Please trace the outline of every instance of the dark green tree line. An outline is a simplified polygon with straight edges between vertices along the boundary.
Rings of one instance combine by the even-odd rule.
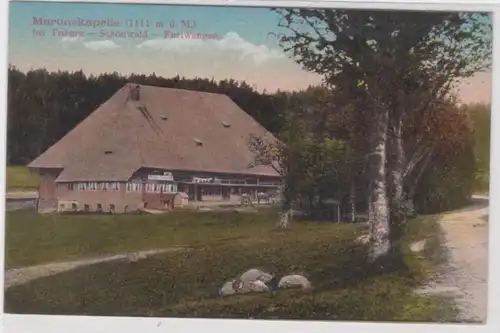
[[[232,79],[218,81],[207,79],[164,78],[154,75],[132,75],[127,77],[114,73],[95,76],[88,76],[81,72],[51,72],[41,69],[29,71],[25,73],[11,66],[8,75],[8,140],[7,155],[9,164],[26,165],[67,133],[124,85],[128,82],[149,85],[202,91],[225,94],[231,98],[244,110],[272,133],[277,133],[281,130],[282,122],[280,111],[289,96],[287,92],[279,92],[272,94],[260,93],[245,82],[239,82]]]

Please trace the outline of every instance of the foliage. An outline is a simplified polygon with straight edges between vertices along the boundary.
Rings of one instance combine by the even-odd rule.
[[[319,197],[334,197],[340,199],[347,210],[348,194],[351,180],[355,183],[357,201],[360,209],[365,210],[367,182],[365,170],[365,155],[368,150],[369,141],[366,135],[370,121],[361,99],[347,98],[341,90],[322,87],[312,87],[304,91],[291,93],[279,92],[273,94],[259,93],[245,83],[228,80],[218,82],[202,79],[191,80],[178,77],[167,79],[155,76],[133,75],[127,78],[114,73],[88,77],[81,72],[48,72],[40,69],[23,73],[14,68],[9,68],[8,163],[27,163],[59,139],[118,89],[127,81],[171,87],[202,90],[227,94],[247,112],[279,138],[284,145],[275,144],[270,146],[262,137],[254,149],[270,153],[262,155],[264,159],[256,162],[265,164],[282,156],[288,155],[288,160],[277,161],[282,170],[287,163],[294,170],[295,178],[301,181],[292,197],[300,197],[310,202]],[[460,122],[449,122],[446,113],[440,111],[441,104],[433,104],[427,109],[431,111],[407,119],[404,130],[406,137],[419,138],[420,147],[416,142],[406,140],[406,149],[410,166],[413,155],[426,150],[431,143],[438,142],[444,145],[449,142],[449,149],[461,147]],[[23,186],[22,182],[30,183],[29,187],[36,187],[27,176],[17,186]],[[16,175],[24,177],[21,173],[8,172],[8,179],[14,179]],[[475,177],[480,178],[486,173],[477,171]],[[485,132],[477,130],[476,136]],[[412,178],[406,183],[411,185]],[[413,176],[419,172],[418,167]]]
[[[481,192],[488,192],[489,186],[490,160],[490,150],[491,106],[483,104],[473,104],[471,105],[464,105],[463,110],[470,116],[474,129],[474,135],[475,139],[474,152],[476,164],[476,170],[474,176],[474,190]]]
[[[353,243],[364,227],[351,224],[325,224],[297,222],[288,229],[274,229],[274,216],[262,215],[241,218],[243,214],[192,214],[193,220],[175,232],[182,238],[187,235],[203,234],[207,241],[190,251],[162,254],[136,262],[120,261],[98,264],[34,281],[26,285],[11,287],[6,292],[5,310],[11,313],[73,314],[98,315],[237,318],[325,320],[373,320],[377,321],[404,320],[422,321],[431,320],[454,320],[450,305],[439,299],[412,295],[413,288],[428,276],[430,266],[425,258],[418,258],[407,251],[408,267],[395,274],[374,275],[364,262],[363,248]],[[313,290],[306,293],[295,291],[281,291],[275,294],[248,295],[220,299],[217,295],[218,290],[225,281],[252,267],[261,268],[280,275],[305,270],[312,282]],[[417,237],[436,237],[435,217],[411,222],[412,232]],[[162,223],[167,226],[178,225],[176,215],[164,215]],[[139,236],[128,235],[136,241],[141,238],[144,220],[134,225]],[[79,226],[96,234],[94,225],[89,221]],[[207,235],[200,232],[200,224],[214,230]],[[161,233],[162,237],[170,237],[166,227]],[[232,225],[232,238],[224,231]],[[407,247],[410,239],[400,245]],[[131,223],[122,217],[126,225]],[[434,311],[441,306],[442,311]]]
[[[310,209],[322,205],[323,198],[336,198],[340,200],[348,190],[353,166],[355,162],[356,153],[346,140],[338,139],[331,135],[332,130],[327,123],[327,116],[330,120],[335,117],[330,115],[331,110],[326,107],[330,94],[323,89],[319,88],[302,93],[302,99],[295,105],[292,100],[283,116],[283,127],[278,136],[279,141],[267,140],[260,137],[251,137],[249,147],[256,155],[254,165],[272,165],[284,178],[284,206],[288,207],[293,202],[306,200]]]
[[[459,208],[469,203],[473,190],[473,186],[475,167],[472,142],[469,143],[454,151],[440,156],[436,156],[432,164],[423,175],[421,184],[417,190],[415,200],[415,204],[418,211],[422,213],[434,213]]]
[[[453,104],[450,98],[453,86],[457,79],[470,76],[491,66],[492,25],[488,13],[430,12],[397,12],[319,9],[306,8],[292,9],[275,9],[282,17],[281,25],[289,31],[281,40],[284,48],[294,60],[305,68],[322,76],[327,84],[333,88],[341,105],[351,104],[368,119],[367,127],[367,169],[369,220],[373,227],[371,238],[375,257],[380,257],[389,252],[393,240],[398,238],[400,227],[406,220],[406,200],[408,191],[411,199],[438,146],[444,146],[439,140],[452,144],[459,136],[452,122],[452,132],[446,121],[432,122],[436,115],[443,115],[439,110]],[[436,135],[430,131],[429,122],[433,124]],[[408,135],[408,129],[415,134],[414,128],[419,135]],[[466,138],[459,143],[467,145]]]

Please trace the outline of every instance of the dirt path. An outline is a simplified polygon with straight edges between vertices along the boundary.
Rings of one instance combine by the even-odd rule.
[[[443,273],[434,284],[425,287],[417,292],[428,294],[447,294],[454,297],[460,312],[458,320],[472,322],[485,322],[487,312],[487,285],[488,263],[488,197],[475,196],[473,204],[467,208],[443,215],[440,223],[444,234],[446,247],[448,251],[448,262],[443,268]]]
[[[164,249],[141,251],[130,253],[125,253],[102,257],[85,259],[68,262],[51,263],[27,267],[6,270],[5,275],[4,288],[6,289],[13,286],[24,284],[36,279],[62,273],[82,266],[86,266],[104,262],[127,259],[131,261],[137,261],[156,254],[179,251],[185,248],[174,247]]]

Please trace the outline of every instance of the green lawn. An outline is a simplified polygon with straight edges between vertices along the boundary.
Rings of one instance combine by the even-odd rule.
[[[10,288],[5,293],[5,312],[19,313],[154,316],[284,319],[445,321],[454,319],[455,311],[446,300],[413,295],[412,291],[433,269],[440,252],[437,225],[432,217],[420,218],[411,222],[408,230],[412,233],[402,242],[405,249],[410,240],[430,237],[431,248],[422,256],[418,257],[406,251],[407,266],[392,274],[375,274],[364,261],[364,248],[355,244],[354,239],[363,231],[360,225],[295,221],[291,229],[279,230],[275,228],[276,215],[271,210],[258,213],[210,213],[180,212],[164,215],[101,216],[39,215],[28,213],[9,213],[7,221],[7,265],[13,267],[42,262],[115,252],[180,245],[193,246],[192,250],[158,255],[133,263],[124,260],[93,265]],[[314,287],[311,292],[283,291],[276,294],[247,295],[220,299],[217,295],[219,287],[227,280],[252,267],[260,268],[280,275],[296,271],[306,271]]]
[[[7,190],[11,191],[14,190],[34,190],[38,188],[39,180],[39,176],[35,173],[31,173],[26,167],[20,166],[8,166],[6,173],[6,180]]]
[[[274,227],[275,214],[270,210],[265,210],[259,214],[230,212],[199,212],[179,211],[163,215],[136,214],[130,215],[42,214],[29,211],[14,211],[6,213],[6,267],[11,268],[27,266],[56,261],[63,261],[139,250],[167,248],[173,246],[201,246],[218,242],[235,241],[242,243],[255,240],[268,241],[275,235],[268,231]],[[329,225],[317,226],[313,230],[307,225],[296,226],[295,233],[314,234]]]

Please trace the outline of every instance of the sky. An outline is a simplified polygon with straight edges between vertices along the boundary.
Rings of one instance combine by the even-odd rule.
[[[82,70],[88,74],[99,74],[108,72],[149,74],[154,73],[159,76],[170,77],[176,76],[213,78],[217,80],[229,78],[246,81],[260,91],[297,90],[321,83],[321,78],[317,75],[306,71],[285,55],[278,45],[276,36],[283,32],[278,26],[279,15],[265,8],[216,7],[149,5],[92,3],[10,2],[9,63],[22,70],[45,68],[49,70]],[[479,73],[461,84],[459,96],[463,102],[491,102],[491,73]]]

